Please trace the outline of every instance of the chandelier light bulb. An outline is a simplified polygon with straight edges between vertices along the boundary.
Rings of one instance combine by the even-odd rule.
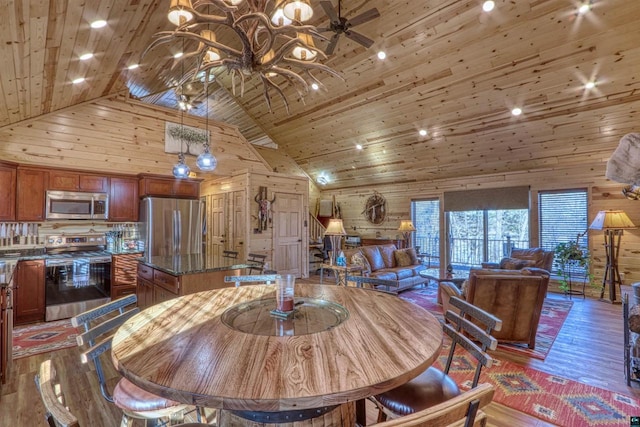
[[[275,26],[282,26],[291,25],[292,21],[284,15],[283,9],[281,8],[277,8],[279,9],[276,9],[272,16],[271,21]]]
[[[313,10],[308,1],[306,0],[300,0],[296,1],[290,1],[284,5],[283,10],[284,15],[291,20],[302,22],[308,21],[313,15]]]

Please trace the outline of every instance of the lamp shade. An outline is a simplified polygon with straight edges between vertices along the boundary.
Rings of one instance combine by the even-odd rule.
[[[171,0],[168,16],[170,22],[177,26],[181,25],[193,19],[193,13],[191,12],[193,8],[190,0]]]
[[[636,227],[623,210],[607,210],[598,212],[594,220],[588,228],[596,230],[617,229],[632,229]]]
[[[292,20],[303,22],[309,20],[313,15],[313,10],[310,5],[308,0],[290,0],[284,5],[283,10],[284,16]]]
[[[398,229],[398,231],[405,232],[409,232],[416,231],[416,229],[413,224],[414,223],[410,220],[401,220],[400,225]]]
[[[346,235],[346,232],[344,228],[343,223],[341,219],[330,219],[329,222],[328,226],[326,230],[325,235]]]

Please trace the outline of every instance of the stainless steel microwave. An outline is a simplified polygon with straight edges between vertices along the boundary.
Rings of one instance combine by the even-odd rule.
[[[46,196],[46,219],[82,219],[105,220],[108,218],[108,195],[105,193],[91,193],[79,192],[57,191],[47,191]]]

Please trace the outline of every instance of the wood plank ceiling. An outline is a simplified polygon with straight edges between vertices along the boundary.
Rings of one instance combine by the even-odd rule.
[[[336,52],[323,62],[340,72],[345,81],[318,72],[326,90],[312,91],[301,103],[289,87],[286,91],[292,108],[288,115],[279,99],[274,99],[273,112],[268,112],[258,78],[249,79],[242,97],[231,95],[231,82],[226,72],[219,72],[209,96],[208,117],[237,125],[249,141],[274,143],[292,157],[313,180],[325,175],[330,189],[467,176],[570,165],[589,160],[607,160],[624,133],[639,131],[640,85],[640,7],[631,0],[592,0],[589,13],[577,14],[578,0],[499,0],[491,13],[482,12],[482,0],[343,0],[342,15],[350,18],[375,6],[382,16],[356,28],[376,42],[369,50],[341,36]],[[173,29],[166,17],[169,0],[6,0],[0,3],[5,23],[0,26],[0,126],[6,126],[101,97],[121,94],[172,108],[177,105],[172,88],[181,74],[180,67],[172,68],[174,53],[182,48],[177,44],[160,46],[144,57],[138,69],[129,70],[157,31]],[[328,21],[316,0],[312,0],[315,25],[327,26]],[[108,20],[105,29],[91,29],[88,24],[97,17]],[[202,116],[208,111],[204,102],[190,113]],[[83,61],[78,58],[85,52],[95,53],[93,58]],[[375,53],[384,49],[388,59],[379,61]],[[509,112],[515,107],[523,109],[517,118]],[[87,79],[81,84],[70,83],[79,76]],[[597,83],[593,89],[584,88],[588,80]],[[425,137],[418,134],[420,128],[429,131]]]

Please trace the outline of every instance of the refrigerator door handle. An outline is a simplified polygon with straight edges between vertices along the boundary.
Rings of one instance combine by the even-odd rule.
[[[181,210],[175,210],[174,213],[174,254],[181,254],[181,233],[182,227],[181,214]]]

